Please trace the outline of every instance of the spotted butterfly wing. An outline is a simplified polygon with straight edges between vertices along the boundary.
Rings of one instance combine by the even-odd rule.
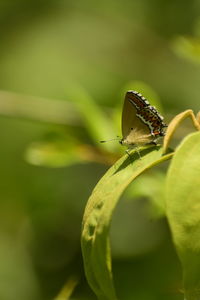
[[[122,133],[123,137],[121,143],[128,146],[137,145],[142,145],[150,143],[156,140],[160,136],[164,135],[164,129],[167,125],[163,122],[163,118],[154,107],[152,107],[146,99],[139,93],[135,91],[128,91],[125,97],[122,115]]]

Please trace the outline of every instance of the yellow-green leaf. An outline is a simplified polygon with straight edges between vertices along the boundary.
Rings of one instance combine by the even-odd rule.
[[[162,150],[158,145],[152,149],[143,149],[142,153],[142,160],[138,159],[138,154],[133,150],[130,157],[126,155],[120,159],[110,168],[97,185],[88,201],[83,219],[82,234],[82,249],[85,271],[88,281],[91,287],[96,294],[99,300],[113,300],[117,299],[112,276],[111,260],[109,239],[108,236],[110,223],[114,209],[121,195],[129,184],[138,176],[146,170],[170,158],[173,154],[162,156]]]
[[[183,268],[183,279],[185,295],[186,300],[200,300],[200,132],[196,132],[186,137],[179,147],[178,147],[170,166],[167,178],[166,193],[167,214],[173,237]]]
[[[191,109],[189,109],[175,116],[168,126],[164,140],[163,145],[163,153],[165,153],[166,152],[173,135],[174,135],[174,133],[183,120],[188,117],[191,118],[192,122],[192,123],[196,129],[196,130],[200,130],[200,125],[193,112]]]

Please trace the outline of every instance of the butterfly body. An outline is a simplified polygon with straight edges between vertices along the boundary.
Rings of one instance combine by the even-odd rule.
[[[155,143],[158,138],[165,135],[164,128],[168,126],[163,122],[163,118],[158,112],[155,107],[151,106],[149,102],[139,93],[135,91],[128,91],[125,97],[123,110],[122,115],[122,133],[123,137],[120,142],[120,143],[129,147],[140,146],[151,143]]]

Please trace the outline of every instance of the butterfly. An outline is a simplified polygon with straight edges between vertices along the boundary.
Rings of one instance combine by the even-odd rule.
[[[150,104],[141,94],[136,91],[127,91],[125,97],[122,115],[122,134],[123,138],[119,141],[122,145],[126,145],[129,148],[141,146],[152,143],[156,144],[157,139],[165,135],[164,128],[168,126],[163,122],[163,117],[160,115],[155,107],[150,105]]]

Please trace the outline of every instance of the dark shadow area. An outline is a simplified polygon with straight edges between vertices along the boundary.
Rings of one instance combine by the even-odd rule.
[[[139,151],[141,158],[139,156],[137,150],[132,150],[135,152],[127,154],[128,155],[126,160],[123,163],[114,173],[115,174],[120,171],[127,167],[130,164],[137,160],[142,160],[143,157],[147,154],[153,151],[158,151],[161,147],[161,145],[156,145],[158,146],[152,145],[150,146],[146,149],[139,150]]]

